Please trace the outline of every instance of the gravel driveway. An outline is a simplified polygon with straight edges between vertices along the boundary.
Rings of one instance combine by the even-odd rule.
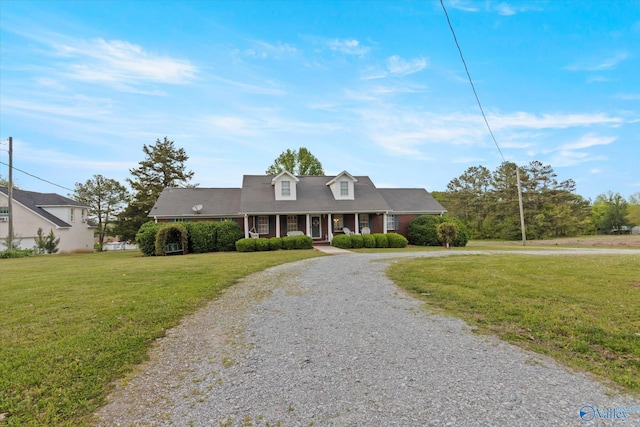
[[[221,297],[167,333],[152,350],[151,359],[111,395],[109,403],[98,412],[99,425],[262,426],[560,426],[640,425],[640,413],[630,413],[626,419],[582,421],[579,413],[613,408],[640,407],[639,400],[619,395],[583,374],[575,373],[542,356],[525,351],[491,337],[473,334],[462,321],[426,312],[418,302],[393,285],[383,274],[393,255],[351,254],[318,258],[280,266],[247,277]],[[441,253],[426,252],[409,256],[436,256]]]

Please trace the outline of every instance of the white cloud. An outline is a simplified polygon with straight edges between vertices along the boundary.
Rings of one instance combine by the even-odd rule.
[[[565,67],[566,70],[573,71],[597,71],[608,70],[616,68],[618,65],[630,56],[626,53],[622,52],[603,58],[593,58],[572,64]]]
[[[415,73],[420,71],[427,67],[427,63],[426,59],[422,58],[417,58],[410,60],[404,60],[397,55],[393,55],[387,59],[387,67],[390,74],[403,76]]]
[[[494,130],[508,128],[552,129],[561,129],[579,126],[603,125],[607,124],[612,125],[623,123],[624,119],[616,117],[611,117],[605,114],[600,113],[592,114],[544,114],[540,116],[524,112],[517,112],[512,114],[502,115],[488,115],[488,120],[491,126]]]
[[[476,3],[470,1],[462,0],[450,0],[452,1],[448,2],[451,7],[455,9],[467,12],[477,12],[480,10],[476,7]]]
[[[281,59],[294,56],[299,52],[295,47],[288,44],[279,42],[275,44],[257,40],[252,42],[254,46],[251,48],[244,51],[244,55],[251,57]]]
[[[138,84],[149,82],[169,84],[183,84],[193,79],[199,70],[188,61],[176,59],[166,56],[155,55],[147,52],[140,46],[124,41],[115,40],[109,41],[100,38],[88,41],[82,40],[75,40],[71,43],[55,43],[54,46],[59,57],[68,58],[74,62],[68,65],[68,75],[76,79],[94,82],[111,83],[120,83],[125,85]]]
[[[361,45],[359,41],[355,39],[332,39],[327,41],[329,48],[334,51],[344,54],[351,55],[364,56],[370,51],[370,47]]]
[[[574,142],[562,145],[558,148],[561,150],[572,150],[583,149],[598,145],[607,145],[612,143],[616,141],[618,137],[610,136],[599,136],[593,133],[590,133],[583,136],[578,140]]]

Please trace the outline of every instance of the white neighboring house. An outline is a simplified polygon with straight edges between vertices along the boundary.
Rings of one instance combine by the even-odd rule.
[[[30,249],[36,246],[35,240],[40,227],[46,236],[52,229],[56,237],[60,239],[58,247],[60,253],[68,252],[93,251],[95,226],[91,225],[87,218],[88,206],[63,196],[53,193],[41,193],[14,189],[12,193],[13,229],[17,240],[21,249]],[[8,187],[0,187],[0,250],[6,250],[5,241],[8,235]]]

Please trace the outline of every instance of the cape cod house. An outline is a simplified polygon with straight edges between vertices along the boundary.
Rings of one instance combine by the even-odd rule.
[[[56,237],[61,239],[58,245],[59,252],[94,251],[94,235],[95,227],[91,225],[87,219],[88,206],[82,204],[76,201],[54,193],[41,193],[14,189],[12,193],[13,233],[17,238],[15,239],[20,249],[30,249],[36,246],[35,240],[40,227],[46,236],[52,229]],[[5,250],[4,240],[8,235],[8,219],[9,215],[8,202],[8,187],[0,187],[0,239],[0,250]]]
[[[345,171],[335,176],[297,176],[285,171],[276,176],[264,175],[244,175],[242,188],[166,188],[160,195],[149,215],[157,222],[219,221],[226,220],[236,221],[244,230],[246,237],[277,237],[303,233],[318,241],[331,241],[334,235],[340,233],[381,233],[396,232],[406,236],[410,221],[420,215],[442,215],[446,210],[423,188],[377,188],[368,176],[353,176]]]

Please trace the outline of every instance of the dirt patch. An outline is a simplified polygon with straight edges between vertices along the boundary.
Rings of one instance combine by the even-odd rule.
[[[532,240],[528,242],[531,245],[551,245],[556,246],[589,247],[617,247],[640,248],[640,235],[622,235],[620,236],[586,236],[567,238],[544,240]]]

